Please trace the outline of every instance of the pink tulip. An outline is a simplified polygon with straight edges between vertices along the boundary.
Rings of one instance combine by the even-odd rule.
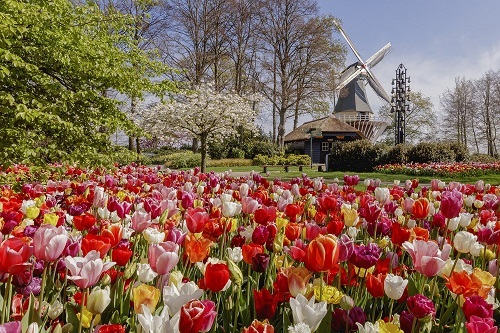
[[[179,260],[178,251],[180,246],[173,242],[168,241],[157,244],[150,244],[148,252],[149,262],[151,269],[159,275],[163,275],[167,274],[175,267]]]
[[[193,300],[182,306],[180,312],[179,327],[180,333],[208,332],[210,330],[217,315],[214,302],[210,300]]]
[[[46,261],[53,262],[59,258],[65,249],[68,239],[67,234],[63,226],[57,227],[50,225],[45,224],[39,227],[34,235],[33,240],[34,254],[37,259]]]
[[[90,250],[85,257],[66,257],[65,260],[66,266],[70,273],[68,279],[73,281],[78,287],[84,289],[92,286],[96,284],[100,278],[101,274],[116,264],[113,262],[108,262],[104,263],[100,258],[100,253],[95,250]]]
[[[404,241],[403,246],[412,258],[415,270],[428,277],[436,276],[445,265],[451,251],[451,247],[449,244],[445,244],[442,251],[439,250],[437,243],[431,241],[415,240],[412,243]]]
[[[475,316],[471,316],[470,321],[466,324],[467,332],[470,333],[497,333],[498,331],[498,327],[496,326],[493,318],[482,318]]]
[[[259,206],[259,202],[251,197],[247,197],[249,196],[242,198],[241,202],[242,206],[242,211],[247,214],[252,214],[257,210]]]
[[[202,208],[187,208],[185,215],[186,225],[189,231],[193,233],[198,233],[202,231],[205,225],[209,219],[209,214]]]
[[[441,202],[440,209],[442,215],[449,219],[454,218],[459,216],[459,213],[462,207],[463,202],[463,198],[462,193],[456,190],[452,191],[446,191],[442,193],[441,198]]]
[[[152,223],[151,214],[149,213],[144,212],[140,211],[135,211],[132,216],[131,219],[131,226],[135,231],[140,233],[150,226]]]
[[[21,322],[19,321],[16,321],[12,322],[8,322],[4,324],[0,325],[0,333],[21,333]]]

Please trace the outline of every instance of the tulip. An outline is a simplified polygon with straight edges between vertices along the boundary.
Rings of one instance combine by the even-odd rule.
[[[192,300],[181,308],[180,312],[179,329],[180,333],[190,333],[207,332],[210,330],[217,315],[215,308],[215,303],[210,300]]]
[[[199,207],[195,208],[189,208],[186,210],[185,217],[186,225],[188,229],[191,233],[198,233],[202,232],[205,225],[208,221],[210,217],[209,214],[202,208]]]
[[[169,314],[172,316],[179,312],[179,311],[184,305],[193,300],[198,299],[203,295],[203,290],[198,287],[194,282],[182,283],[178,286],[172,283],[168,286],[164,286],[163,291],[163,301],[167,306],[169,310]]]
[[[356,209],[346,208],[347,209],[342,209],[342,213],[344,220],[344,224],[348,227],[356,226],[358,224],[359,220],[359,215]]]
[[[489,318],[493,317],[493,305],[488,303],[483,297],[477,295],[473,295],[466,298],[462,308],[466,319],[468,322],[473,315],[480,318]]]
[[[430,315],[435,316],[436,312],[434,304],[431,300],[421,294],[417,294],[412,296],[408,297],[406,303],[410,312],[418,319],[422,319]]]
[[[410,255],[413,261],[413,265],[418,272],[428,277],[436,276],[445,266],[451,250],[451,246],[449,244],[445,244],[442,251],[439,250],[437,243],[430,241],[414,240],[412,243],[408,242],[403,242],[403,247]]]
[[[0,333],[21,333],[22,331],[21,321],[14,321],[12,322],[8,322],[0,325]]]
[[[218,292],[224,289],[229,286],[228,284],[230,277],[230,273],[229,269],[227,265],[223,263],[218,263],[216,264],[208,263],[205,269],[204,278],[202,279],[204,288],[209,290],[213,292]]]
[[[164,242],[157,244],[152,244],[149,246],[148,255],[149,263],[153,271],[160,275],[164,275],[169,273],[177,264],[179,260],[178,252],[179,246],[172,242]]]
[[[259,206],[259,202],[251,197],[248,197],[246,196],[242,198],[241,203],[242,207],[242,211],[246,214],[252,214],[257,210]]]
[[[233,217],[236,215],[240,214],[241,212],[242,207],[241,204],[234,202],[223,202],[222,207],[222,212],[223,216],[228,217]]]
[[[268,289],[264,288],[262,290],[258,291],[254,289],[253,291],[254,299],[254,304],[257,317],[261,319],[269,319],[274,317],[277,308],[277,304],[278,300],[276,296],[270,293]]]
[[[265,272],[265,271],[269,265],[270,258],[268,254],[262,253],[257,253],[256,255],[252,257],[252,269],[257,272],[261,272],[259,273]]]
[[[140,282],[144,283],[148,283],[152,281],[158,274],[152,270],[149,264],[138,264],[137,271],[138,278]]]
[[[309,327],[311,331],[315,331],[319,326],[322,320],[327,313],[327,303],[323,301],[315,304],[315,298],[313,295],[309,301],[301,294],[298,294],[296,298],[290,298],[290,306],[292,310],[293,320],[295,324],[306,323]]]
[[[0,244],[0,272],[7,273],[13,275],[18,274],[32,266],[28,261],[33,251],[32,247],[26,242],[22,238],[13,237],[5,240]]]
[[[463,201],[463,197],[461,193],[456,190],[451,191],[444,191],[441,196],[441,203],[440,208],[441,212],[446,218],[450,219],[459,216],[459,213],[462,206]]]
[[[45,261],[52,262],[56,260],[60,257],[66,246],[68,239],[67,234],[63,226],[57,228],[51,225],[41,225],[35,233],[33,240],[34,254],[37,259]]]
[[[88,310],[94,314],[102,314],[111,301],[110,295],[110,291],[109,287],[102,289],[96,286],[89,295],[88,297],[86,306]]]
[[[200,262],[207,258],[210,252],[210,248],[213,242],[202,236],[198,238],[193,234],[189,233],[186,237],[184,243],[184,250],[190,261],[192,263]]]
[[[131,226],[135,231],[140,233],[150,226],[152,223],[152,219],[151,214],[144,211],[141,211],[137,210],[132,214],[131,221]]]
[[[165,233],[153,228],[147,227],[143,232],[144,237],[149,244],[158,244],[164,241],[165,239]]]
[[[254,319],[251,324],[252,325],[243,329],[242,333],[274,333],[274,328],[269,322],[267,319],[262,322],[261,322],[256,319]]]
[[[384,282],[384,290],[387,296],[392,299],[394,300],[398,300],[401,298],[408,283],[408,280],[396,275],[392,274],[388,274],[385,279]]]
[[[99,252],[101,258],[104,258],[109,250],[111,249],[111,245],[109,242],[109,238],[98,235],[88,233],[82,240],[81,245],[81,249],[84,256],[91,251],[94,250]]]
[[[366,287],[368,292],[375,298],[380,298],[384,296],[384,281],[387,275],[383,274],[379,274],[375,276],[375,275],[368,273],[366,277]]]
[[[155,309],[160,297],[160,291],[155,287],[144,284],[140,284],[132,290],[134,310],[137,314],[143,313],[143,307],[141,306],[146,306],[152,313]]]
[[[453,242],[455,248],[458,252],[463,253],[468,253],[472,250],[471,249],[476,242],[477,240],[477,236],[470,233],[466,231],[459,231],[455,236]]]
[[[375,197],[378,202],[382,205],[384,205],[390,201],[390,193],[389,188],[387,188],[377,187],[374,192]]]
[[[358,246],[354,247],[353,253],[349,260],[357,267],[367,269],[375,265],[375,264],[379,259],[381,254],[381,250],[375,243],[371,243],[366,245],[362,244]]]
[[[308,269],[314,272],[324,272],[335,267],[338,262],[339,252],[339,248],[337,245],[337,241],[335,236],[329,235],[320,235],[309,243],[306,250],[305,260],[306,266]]]
[[[288,286],[291,296],[295,297],[299,294],[305,294],[307,289],[307,285],[312,275],[312,274],[307,268],[303,267],[290,267],[286,272],[288,282]]]
[[[493,318],[480,318],[476,316],[471,316],[468,323],[466,323],[467,332],[470,333],[496,333],[498,332],[498,328],[499,327],[495,326],[495,322]]]
[[[112,262],[108,262],[104,263],[100,258],[99,252],[92,250],[84,257],[66,257],[65,260],[66,267],[68,268],[70,275],[68,279],[73,281],[77,286],[83,289],[90,287],[97,283],[102,273],[112,267],[116,263]]]
[[[358,327],[359,333],[379,333],[379,323],[377,322],[374,324],[370,322],[365,322],[365,324],[363,325],[359,323],[355,323]]]
[[[429,200],[425,198],[419,198],[413,202],[412,211],[414,218],[418,219],[422,219],[426,218],[429,214],[430,208]]]
[[[142,304],[142,313],[138,314],[138,320],[141,326],[145,333],[171,333],[175,332],[175,327],[178,327],[179,316],[175,316],[171,319],[169,319],[168,311],[168,307],[164,307],[162,311],[159,315],[153,315],[148,307]]]

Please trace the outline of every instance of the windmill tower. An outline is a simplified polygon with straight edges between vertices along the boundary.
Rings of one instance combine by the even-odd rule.
[[[366,93],[366,86],[368,83],[378,96],[389,103],[391,103],[390,97],[370,69],[376,65],[392,50],[391,43],[387,44],[372,56],[365,62],[362,58],[352,42],[341,26],[339,22],[335,21],[336,26],[359,61],[347,67],[341,74],[340,82],[336,88],[339,93],[338,99],[334,109],[334,116],[354,127],[364,134],[369,140],[374,141],[378,138],[389,124],[388,119],[376,118],[369,104]]]

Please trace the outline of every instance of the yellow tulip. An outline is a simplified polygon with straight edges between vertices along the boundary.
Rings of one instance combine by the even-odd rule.
[[[35,206],[31,206],[26,208],[26,217],[29,219],[35,219],[40,214],[40,210],[39,208]]]
[[[357,210],[350,208],[352,209],[343,209],[342,211],[344,219],[344,222],[347,227],[351,227],[356,225],[357,224],[359,220],[359,216]]]
[[[151,286],[144,284],[142,284],[133,289],[133,297],[134,309],[137,314],[142,314],[142,305],[147,306],[152,313],[153,313],[159,300],[161,294],[159,289],[153,286]]]
[[[380,320],[378,321],[379,325],[379,333],[404,333],[404,331],[402,330],[396,325],[390,322],[387,323],[382,320]]]
[[[343,293],[336,288],[332,286],[328,285],[323,285],[323,287],[318,286],[314,286],[314,295],[318,302],[323,301],[325,301],[330,304],[339,304],[342,299],[344,295]],[[321,300],[320,297],[320,293],[321,295]]]
[[[54,226],[56,226],[59,219],[59,217],[57,214],[53,213],[47,213],[49,214],[45,214],[44,217],[43,224],[50,224]]]
[[[78,319],[82,322],[82,327],[86,328],[90,328],[90,327],[92,320],[93,315],[85,306],[82,313],[78,313],[77,315]],[[95,317],[94,321],[94,325],[100,322],[100,316],[99,314]]]

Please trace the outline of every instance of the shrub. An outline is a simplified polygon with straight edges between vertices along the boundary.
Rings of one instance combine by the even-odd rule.
[[[201,154],[187,151],[185,152],[181,152],[168,155],[165,156],[166,161],[165,161],[164,165],[169,168],[175,169],[188,168],[192,168],[201,165]]]
[[[389,148],[385,155],[382,159],[381,163],[388,164],[403,164],[408,162],[408,154],[409,146],[405,144],[399,144]]]
[[[253,160],[251,159],[220,159],[216,160],[211,160],[207,161],[207,167],[226,167],[245,166],[252,166],[253,164]]]
[[[233,158],[240,159],[244,159],[245,157],[245,151],[239,148],[233,147],[230,152],[228,157]]]
[[[467,146],[461,143],[457,142],[449,142],[443,144],[446,145],[449,150],[453,152],[455,156],[454,159],[455,162],[461,162],[468,161],[469,159],[469,154]]]
[[[476,153],[469,156],[469,161],[474,162],[488,163],[492,163],[497,161],[497,159],[489,155],[485,154],[480,154]]]
[[[297,155],[293,154],[289,155],[281,155],[267,156],[259,154],[254,157],[253,161],[253,165],[310,165],[311,161],[310,156],[306,155]]]
[[[357,140],[359,141],[345,142],[334,142],[333,146],[330,153],[329,168],[333,170],[345,171],[364,172],[373,171],[374,167],[381,164],[388,148],[385,144],[374,144],[367,140]]]
[[[444,162],[450,162],[455,161],[455,153],[450,149],[448,145],[443,143],[427,142],[423,142],[411,147],[408,151],[408,162],[419,163]]]

